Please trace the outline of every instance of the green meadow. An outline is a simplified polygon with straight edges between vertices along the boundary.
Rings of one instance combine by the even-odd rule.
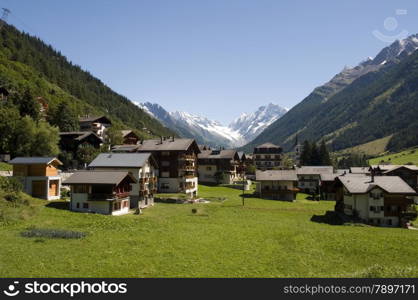
[[[294,203],[257,199],[247,192],[243,207],[240,191],[232,188],[200,185],[200,196],[213,200],[207,204],[170,204],[156,203],[154,207],[143,210],[143,215],[109,216],[71,212],[66,210],[67,202],[57,202],[35,201],[33,213],[0,224],[0,277],[7,277],[418,277],[418,231],[395,228],[381,228],[364,226],[331,225],[310,220],[313,215],[322,216],[328,210],[333,210],[334,201],[309,201],[301,194]],[[85,238],[73,239],[21,236],[23,232],[33,228],[76,231],[86,233]]]

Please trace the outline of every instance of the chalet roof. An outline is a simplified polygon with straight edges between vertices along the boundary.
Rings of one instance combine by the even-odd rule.
[[[350,167],[350,173],[357,174],[369,174],[370,172],[370,167]]]
[[[414,171],[418,171],[418,167],[415,165],[393,165],[392,168],[388,169],[383,171],[384,174],[389,173],[396,170],[403,168],[410,169],[408,170]]]
[[[79,118],[79,122],[82,123],[98,122],[106,124],[111,124],[110,118],[109,120],[106,116],[93,116],[91,117],[85,117]]]
[[[121,130],[122,137],[124,137],[132,133],[134,133],[136,135],[133,131],[134,130]]]
[[[139,168],[144,166],[149,159],[153,160],[151,153],[100,153],[89,165],[89,167],[122,167],[135,168]]]
[[[128,176],[130,179],[131,183],[137,183],[136,179],[128,172],[124,171],[101,171],[96,170],[92,171],[77,171],[62,183],[65,185],[80,184],[102,184],[117,185]]]
[[[219,150],[213,149],[215,150],[201,150],[201,153],[198,154],[198,159],[228,159],[232,160],[235,159],[239,159],[239,157],[237,151],[232,149],[223,150]]]
[[[112,152],[136,152],[139,146],[137,145],[127,144],[129,145],[116,145],[112,147]]]
[[[240,160],[246,160],[247,158],[246,154],[244,153],[246,152],[241,151],[237,152],[238,155]]]
[[[62,165],[62,162],[55,157],[16,157],[8,162],[8,163],[13,165],[24,164],[43,164],[48,165],[54,162],[58,164],[58,165]]]
[[[137,151],[145,152],[152,151],[185,151],[189,149],[194,144],[197,151],[200,153],[199,148],[194,139],[180,138],[175,138],[174,141],[171,137],[161,141],[161,139],[155,139],[143,140],[141,144],[137,145]]]
[[[374,180],[372,182],[372,177],[368,176],[341,176],[337,178],[345,187],[350,193],[357,194],[362,194],[367,193],[371,190],[377,187],[381,188],[388,193],[397,194],[416,194],[416,192],[405,182],[398,176],[374,176]]]
[[[414,165],[372,165],[370,166],[374,169],[378,169],[377,168],[384,172],[387,171],[391,171],[395,169],[397,169],[403,167],[407,168],[411,170],[418,170],[418,166]]]
[[[349,177],[356,176],[365,177],[368,175],[366,174],[349,173],[348,170],[340,170],[342,169],[338,170],[334,173],[321,173],[320,175],[321,181],[335,181],[336,178],[342,176]]]
[[[256,172],[256,180],[259,181],[296,181],[298,180],[296,171],[294,170],[268,170],[264,171],[258,170]]]
[[[100,137],[95,133],[91,131],[75,131],[73,132],[60,132],[59,135],[62,136],[74,136],[74,139],[78,141],[80,141],[92,135],[96,138],[102,141],[102,138]]]
[[[333,166],[303,166],[297,169],[297,174],[300,175],[318,175],[326,173],[330,174],[334,173],[333,170]]]
[[[270,143],[265,143],[260,145],[259,145],[254,148],[281,148],[280,146]]]

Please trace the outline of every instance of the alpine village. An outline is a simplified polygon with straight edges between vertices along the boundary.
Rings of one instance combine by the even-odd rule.
[[[61,53],[42,41],[3,22],[0,37],[0,228],[4,254],[0,260],[0,275],[5,276],[119,276],[162,277],[203,276],[239,277],[258,276],[354,276],[418,276],[417,250],[418,158],[418,36],[413,36],[393,43],[376,56],[338,74],[327,83],[317,88],[300,103],[276,119],[254,138],[243,144],[220,144],[169,126],[146,108],[117,93],[86,71],[68,61]]]

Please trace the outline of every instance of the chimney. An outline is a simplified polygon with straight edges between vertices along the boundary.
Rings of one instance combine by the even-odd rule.
[[[174,134],[172,137],[172,142],[176,141],[175,140]]]
[[[161,145],[163,142],[163,138],[164,137],[160,136],[160,141]]]
[[[375,175],[375,171],[373,168],[371,171],[371,181],[373,184]]]

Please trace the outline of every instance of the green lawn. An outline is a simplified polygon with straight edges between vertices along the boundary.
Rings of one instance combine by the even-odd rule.
[[[407,164],[410,163],[414,164],[418,164],[418,149],[411,149],[400,152],[386,155],[375,158],[369,160],[369,164],[373,165],[381,163],[389,163],[397,165]]]
[[[9,164],[4,162],[0,162],[0,171],[11,171],[12,169],[12,165]]]
[[[229,277],[299,277],[418,276],[418,231],[398,229],[352,226],[336,226],[310,221],[313,215],[323,215],[325,211],[333,209],[334,203],[330,201],[309,201],[301,194],[295,203],[252,198],[247,192],[244,208],[241,204],[240,191],[233,188],[200,186],[200,196],[210,198],[228,198],[223,201],[219,200],[206,204],[168,204],[158,203],[152,208],[145,209],[143,215],[129,215],[117,217],[78,213],[46,206],[42,207],[35,216],[14,224],[0,227],[0,277]],[[40,228],[52,228],[88,232],[85,239],[46,239],[21,237],[19,233],[33,226]],[[197,208],[197,213],[192,214],[192,208]]]

